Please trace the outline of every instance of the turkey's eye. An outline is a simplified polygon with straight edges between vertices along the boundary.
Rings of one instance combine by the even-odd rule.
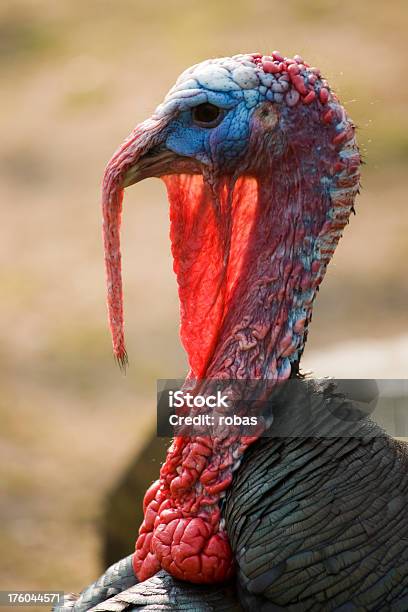
[[[209,103],[204,103],[197,106],[192,109],[192,116],[194,123],[200,126],[209,128],[214,127],[219,124],[223,117],[223,113],[222,109],[216,106]]]

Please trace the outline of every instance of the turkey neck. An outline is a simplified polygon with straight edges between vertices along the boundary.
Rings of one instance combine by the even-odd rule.
[[[256,176],[210,178],[192,177],[166,179],[171,209],[171,234],[181,307],[181,334],[189,357],[191,369],[189,380],[243,380],[262,379],[268,382],[263,391],[295,374],[303,346],[315,291],[321,281],[328,258],[315,254],[330,205],[328,197],[320,192],[313,198],[314,183],[307,185],[296,165],[295,155],[290,151],[277,167],[266,167]],[[176,437],[161,471],[161,481],[172,502],[185,517],[199,512],[222,533],[219,503],[231,482],[233,471],[238,467],[244,451],[262,432],[256,431],[253,436],[243,436],[236,428],[224,435],[200,438]],[[203,338],[203,329],[206,334],[204,355],[198,342]],[[206,233],[209,227],[214,230],[210,241]],[[212,385],[200,382],[201,389]],[[205,321],[200,318],[203,311],[207,313]],[[332,229],[326,225],[325,235]]]
[[[340,129],[309,120],[315,111],[300,108],[285,125],[285,137],[276,136],[273,147],[260,117],[254,114],[247,160],[233,176],[223,176],[210,168],[201,175],[170,175],[165,178],[170,204],[172,250],[179,291],[181,320],[181,338],[189,359],[190,372],[185,385],[205,385],[205,380],[263,380],[273,387],[296,373],[305,341],[315,295],[351,211],[359,183],[359,156],[353,129],[341,107],[335,104],[333,113]],[[134,568],[139,579],[145,579],[162,567],[178,578],[195,582],[221,582],[233,574],[234,563],[221,511],[224,496],[245,451],[260,435],[244,436],[236,429],[214,436],[176,437],[169,450],[158,481],[147,492],[144,504],[145,516],[136,545]]]

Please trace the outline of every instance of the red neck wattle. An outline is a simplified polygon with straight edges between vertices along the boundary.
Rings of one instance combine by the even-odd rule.
[[[174,267],[178,282],[180,305],[181,325],[180,334],[183,345],[187,353],[191,370],[190,377],[198,379],[204,378],[219,340],[220,330],[230,307],[244,265],[246,250],[257,214],[257,185],[255,180],[247,177],[241,177],[234,183],[232,179],[227,177],[219,181],[214,195],[214,186],[209,185],[201,175],[172,175],[165,178],[170,205],[171,236]]]

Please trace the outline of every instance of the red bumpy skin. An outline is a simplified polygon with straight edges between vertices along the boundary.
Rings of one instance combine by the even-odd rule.
[[[140,581],[148,578],[162,567],[177,578],[197,583],[216,582],[228,579],[233,574],[233,563],[231,551],[226,533],[220,526],[219,494],[230,485],[231,476],[222,483],[218,483],[218,472],[211,473],[205,468],[209,458],[215,454],[210,439],[197,438],[188,442],[184,438],[177,437],[168,453],[166,461],[161,470],[160,479],[151,486],[145,495],[144,504],[145,517],[139,533],[134,558],[134,570]]]
[[[359,185],[359,156],[352,123],[317,69],[310,67],[298,56],[290,60],[275,52],[268,56],[257,54],[245,57],[245,69],[237,70],[237,82],[245,88],[252,82],[247,63],[251,63],[274,102],[265,101],[253,112],[248,152],[234,176],[223,176],[219,168],[213,175],[207,168],[205,175],[173,174],[165,177],[170,203],[172,249],[181,305],[181,338],[188,354],[191,371],[185,384],[206,379],[268,379],[273,384],[288,378],[296,367],[303,349],[315,294],[350,214]],[[161,468],[160,479],[149,488],[144,499],[144,520],[137,539],[134,566],[137,577],[144,581],[162,568],[177,578],[197,583],[211,583],[228,579],[234,571],[233,559],[221,515],[220,503],[246,448],[258,438],[260,430],[253,437],[244,437],[236,431],[227,437],[176,437]],[[123,327],[119,229],[125,173],[148,151],[159,142],[161,132],[172,118],[176,102],[170,98],[168,115],[162,110],[136,129],[111,160],[105,172],[103,198],[105,256],[108,281],[108,306],[115,354],[121,363],[126,361]]]

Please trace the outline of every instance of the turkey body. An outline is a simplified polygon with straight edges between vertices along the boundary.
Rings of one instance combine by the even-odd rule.
[[[408,497],[408,472],[406,445],[387,436],[371,420],[364,419],[342,421],[342,436],[277,438],[261,440],[246,453],[242,468],[237,474],[225,510],[229,535],[238,565],[241,599],[246,609],[288,609],[294,612],[329,610],[343,611],[408,610],[408,518],[406,512]],[[334,396],[330,404],[323,389],[322,395],[314,396],[313,419],[321,424],[318,428],[323,434],[328,410],[347,408],[340,397]],[[275,421],[290,419],[291,425],[302,418],[302,407],[295,403],[278,409]]]
[[[178,581],[163,571],[147,581],[138,584],[97,605],[95,610],[289,610],[294,612],[319,611],[404,611],[408,609],[408,520],[406,509],[408,498],[408,467],[406,446],[385,434],[377,425],[364,415],[329,382],[317,385],[302,380],[289,398],[283,393],[273,404],[274,421],[268,436],[260,439],[246,452],[223,504],[222,510],[236,563],[236,580],[232,584],[200,587]],[[82,610],[91,609],[79,600],[65,609]],[[108,597],[106,588],[99,597]],[[96,592],[92,605],[99,600]],[[115,588],[120,589],[120,578]]]
[[[340,237],[350,217],[360,186],[360,158],[354,125],[318,69],[310,66],[298,55],[288,59],[275,50],[271,55],[250,54],[207,60],[185,71],[150,118],[137,126],[112,157],[105,169],[102,192],[103,229],[109,320],[115,357],[126,368],[120,245],[120,230],[124,189],[150,176],[164,179],[170,204],[170,235],[180,301],[181,323],[180,333],[190,366],[184,389],[207,394],[207,381],[230,381],[229,396],[235,400],[234,381],[248,381],[244,394],[238,397],[238,409],[267,411],[261,428],[250,433],[217,430],[213,436],[177,435],[168,452],[158,480],[149,487],[144,499],[144,516],[132,557],[119,562],[69,606],[75,610],[266,610],[319,611],[408,610],[407,496],[408,486],[406,448],[386,435],[361,409],[360,400],[350,401],[333,382],[296,381],[312,313],[313,302]],[[247,397],[254,380],[268,384],[252,405]],[[267,423],[267,435],[255,442]]]

